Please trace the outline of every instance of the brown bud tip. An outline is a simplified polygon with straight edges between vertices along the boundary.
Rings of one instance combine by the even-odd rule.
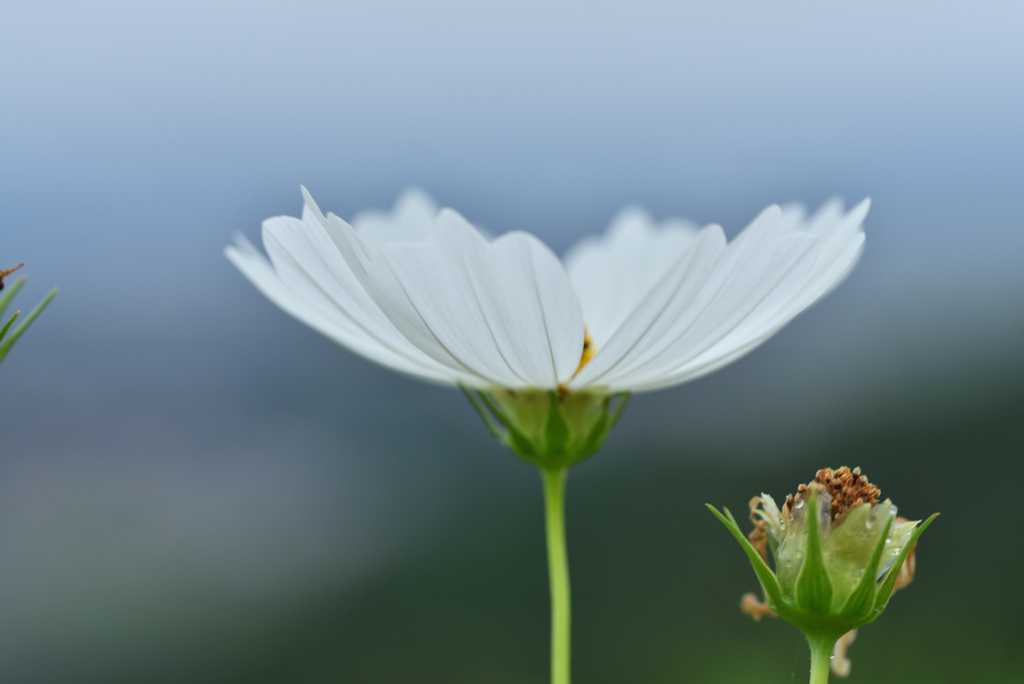
[[[4,286],[3,282],[3,278],[9,275],[23,266],[23,263],[17,265],[12,268],[4,270],[0,270],[0,290],[2,290]]]

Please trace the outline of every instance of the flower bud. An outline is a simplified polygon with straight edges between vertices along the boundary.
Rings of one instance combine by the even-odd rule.
[[[721,520],[743,546],[761,582],[768,604],[777,614],[817,640],[838,640],[841,636],[878,618],[888,602],[907,557],[920,535],[937,514],[924,521],[897,521],[895,505],[889,500],[878,502],[879,490],[857,469],[841,468],[835,471],[827,468],[819,471],[814,481],[800,487],[797,494],[789,496],[781,509],[767,493],[750,502],[755,529],[748,540],[741,532],[728,508],[724,515],[709,505],[709,509]],[[774,561],[774,569],[768,565],[768,550]]]

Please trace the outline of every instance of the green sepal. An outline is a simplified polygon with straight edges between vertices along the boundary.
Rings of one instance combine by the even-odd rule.
[[[565,454],[570,435],[570,429],[563,413],[560,398],[557,391],[553,390],[549,392],[550,400],[545,433],[545,450],[551,454]]]
[[[598,419],[583,445],[581,452],[585,454],[590,454],[596,451],[604,442],[610,429],[608,412],[604,410]]]
[[[848,619],[854,619],[865,618],[869,616],[874,607],[878,583],[877,576],[880,563],[895,516],[891,514],[888,518],[886,526],[860,579],[857,586],[848,598],[841,610],[841,617]]]
[[[894,589],[895,583],[905,560],[921,535],[940,513],[934,513],[915,529],[896,560],[887,572],[877,591],[874,608],[869,620],[873,620],[879,616],[886,606]]]
[[[525,458],[536,457],[538,452],[532,442],[518,429],[516,425],[490,398],[485,392],[477,391],[478,395],[488,408],[507,430],[502,441],[512,450]]]
[[[804,559],[795,586],[797,604],[802,610],[825,614],[830,612],[833,592],[832,584],[826,568],[821,545],[820,521],[818,514],[818,497],[813,493],[808,498],[805,511],[807,535]]]
[[[487,426],[492,435],[516,453],[531,455],[536,455],[533,446],[508,418],[490,399],[485,392],[473,390],[459,383],[460,389]]]
[[[618,398],[619,402],[609,421],[607,430],[614,428],[624,411],[631,397],[631,395],[627,392],[621,392],[623,393],[616,394],[606,399],[605,406],[606,412],[609,402],[613,399]]]
[[[532,443],[523,436],[522,433],[512,427],[509,432],[509,440],[507,444],[514,452],[527,459],[534,458],[539,455],[536,451]]]
[[[2,361],[14,344],[31,324],[53,299],[57,295],[58,289],[54,288],[47,295],[25,318],[0,344],[0,361]],[[13,292],[4,296],[0,303],[0,314],[7,305]],[[24,278],[20,278],[11,288],[15,292],[20,288],[24,281]]]
[[[742,533],[728,508],[723,508],[728,518],[710,504],[706,504],[707,508],[721,521],[737,540],[745,552],[763,588],[770,607],[779,613],[779,607],[783,605],[782,592],[777,576],[767,564],[746,536]]]
[[[610,430],[622,414],[628,397],[625,393],[610,395],[598,389],[574,391],[546,390],[528,388],[513,390],[498,388],[490,390],[477,390],[464,386],[459,387],[484,421],[491,433],[518,456],[541,468],[562,468],[570,466],[593,454],[604,442]]]
[[[460,383],[458,386],[471,404],[474,409],[485,423],[493,436],[504,442],[507,437],[506,433],[502,431],[494,416],[485,408],[472,390]]]
[[[629,393],[623,393],[606,398],[602,412],[582,447],[581,452],[584,456],[594,453],[602,446],[610,431],[616,425],[628,402],[630,397]],[[620,399],[613,413],[609,415],[608,408],[611,401],[616,398]]]

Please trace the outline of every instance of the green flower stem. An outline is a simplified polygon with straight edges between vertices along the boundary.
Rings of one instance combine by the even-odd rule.
[[[570,684],[570,673],[571,613],[568,562],[565,537],[564,508],[565,483],[568,471],[567,467],[555,468],[540,467],[544,488],[547,545],[551,602],[551,684]]]
[[[810,647],[811,657],[810,684],[827,684],[829,676],[830,666],[835,644],[837,640],[829,638],[812,638],[808,636],[808,643]]]

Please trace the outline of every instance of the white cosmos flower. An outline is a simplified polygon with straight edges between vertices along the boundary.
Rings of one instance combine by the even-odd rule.
[[[491,241],[451,208],[440,210],[420,191],[406,191],[390,213],[362,213],[348,223],[333,214],[323,215],[304,188],[305,204],[301,218],[275,217],[263,223],[263,240],[269,261],[241,236],[225,254],[262,293],[287,312],[352,351],[389,368],[433,382],[482,389],[598,389],[607,393],[650,391],[693,380],[744,356],[838,284],[855,264],[865,239],[861,226],[870,205],[867,199],[846,213],[838,201],[829,202],[808,218],[801,207],[768,207],[730,243],[718,224],[701,228],[680,219],[656,223],[640,209],[625,209],[605,234],[579,243],[561,260],[534,235],[516,230]],[[588,356],[583,355],[587,330]]]

